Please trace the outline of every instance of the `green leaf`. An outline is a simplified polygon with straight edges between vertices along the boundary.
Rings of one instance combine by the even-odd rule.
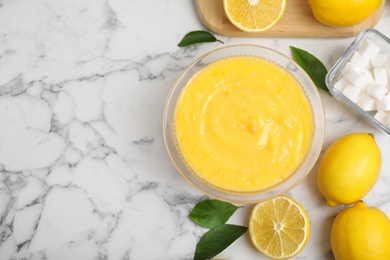
[[[309,76],[317,87],[325,91],[329,94],[330,94],[325,82],[325,78],[327,73],[327,70],[323,63],[313,55],[306,51],[292,46],[290,46],[293,56],[295,60]]]
[[[246,227],[236,225],[224,224],[211,229],[201,238],[196,247],[195,255],[194,256],[194,260],[201,260],[210,259],[220,253],[246,232],[248,228]]]
[[[198,203],[191,211],[189,215],[192,220],[196,223],[204,227],[209,228],[213,228],[219,225],[226,223],[227,221],[232,215],[239,207],[229,203],[217,200],[205,200]]]
[[[198,31],[194,31],[187,33],[179,43],[178,45],[179,47],[183,47],[194,44],[208,42],[215,42],[217,41],[223,43],[222,41],[217,39],[214,35],[206,31],[202,31],[200,30]]]

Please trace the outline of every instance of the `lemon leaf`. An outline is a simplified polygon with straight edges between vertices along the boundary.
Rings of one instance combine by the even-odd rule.
[[[189,215],[192,220],[196,223],[204,227],[209,228],[213,228],[221,224],[225,224],[232,215],[239,207],[229,203],[217,200],[205,200],[198,203],[191,211]]]
[[[192,31],[186,34],[183,38],[179,43],[178,45],[179,47],[183,47],[188,46],[194,44],[208,42],[217,42],[217,41],[223,44],[224,42],[220,40],[219,40],[212,34],[206,31],[203,31],[200,30],[196,31]]]
[[[310,53],[304,50],[291,46],[290,46],[294,59],[309,76],[317,87],[325,91],[329,94],[330,94],[325,82],[325,78],[328,71],[324,65],[320,60]]]
[[[201,260],[210,259],[220,253],[246,232],[248,228],[243,226],[234,225],[228,224],[223,224],[211,229],[201,238],[196,247],[195,255],[194,256],[194,260]]]

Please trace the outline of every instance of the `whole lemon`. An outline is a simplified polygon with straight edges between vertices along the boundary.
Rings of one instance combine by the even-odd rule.
[[[336,260],[367,260],[369,259],[386,260],[390,259],[390,220],[384,212],[377,208],[373,207],[368,207],[364,202],[360,201],[351,207],[343,209],[336,217],[332,226],[330,239],[332,251]]]
[[[381,152],[373,136],[368,133],[353,133],[343,136],[332,143],[325,153],[320,163],[317,179],[318,188],[325,197],[329,206],[336,206],[342,204],[351,204],[362,199],[374,186],[379,176],[381,167]]]
[[[310,6],[313,14],[316,19],[320,22],[327,25],[332,26],[349,26],[357,24],[367,19],[379,8],[381,4],[381,0],[307,0]]]

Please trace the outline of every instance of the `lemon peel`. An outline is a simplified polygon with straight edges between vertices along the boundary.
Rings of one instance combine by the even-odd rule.
[[[380,150],[375,140],[371,134],[367,133],[353,133],[343,136],[332,143],[321,160],[318,172],[317,182],[320,192],[326,197],[328,206],[336,206],[342,204],[352,204],[360,200],[373,188],[379,177],[382,159]]]
[[[331,244],[331,248],[336,260],[348,260],[352,259],[356,260],[377,259],[390,259],[390,221],[384,212],[377,208],[373,207],[368,207],[363,201],[359,201],[353,206],[342,210],[336,217],[332,225],[330,240]]]
[[[316,19],[320,22],[326,25],[333,26],[351,26],[362,22],[370,17],[381,5],[382,1],[380,0],[346,0],[342,1],[338,0],[307,0],[310,6],[313,14]]]

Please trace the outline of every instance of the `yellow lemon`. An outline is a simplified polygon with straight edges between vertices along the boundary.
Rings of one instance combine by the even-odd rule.
[[[287,0],[225,0],[223,2],[225,14],[232,24],[241,30],[248,32],[259,32],[264,31],[269,29],[278,22],[281,18],[285,10]]]
[[[305,246],[310,236],[310,220],[308,215],[304,208],[297,202],[291,198],[286,196],[281,196],[273,199],[258,203],[252,211],[249,224],[249,232],[252,243],[260,252],[272,259],[286,259],[297,255]]]
[[[317,179],[318,188],[325,197],[329,206],[336,206],[342,204],[351,204],[362,199],[374,186],[380,174],[381,162],[381,152],[373,136],[367,133],[352,133],[344,136],[332,143],[325,153],[320,163]]]
[[[379,8],[381,4],[381,0],[307,0],[310,6],[314,16],[318,21],[324,24],[331,26],[349,26],[357,24],[364,21],[368,18]]]
[[[332,251],[336,260],[366,260],[370,259],[381,260],[386,260],[390,259],[390,220],[384,212],[377,208],[369,207],[363,202],[359,201],[353,206],[342,210],[336,217],[332,225],[330,241]]]

